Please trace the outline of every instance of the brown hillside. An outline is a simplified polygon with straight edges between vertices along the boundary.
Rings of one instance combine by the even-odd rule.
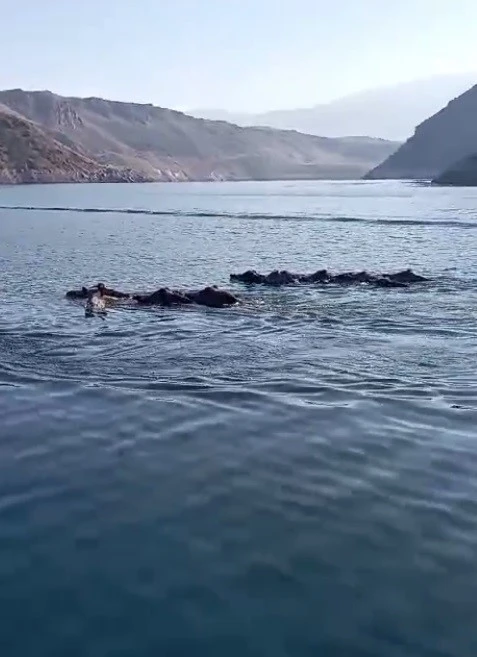
[[[105,164],[124,167],[140,172],[147,177],[158,180],[215,180],[353,178],[359,177],[388,156],[396,147],[397,143],[376,139],[332,139],[267,128],[244,128],[221,121],[210,121],[191,117],[179,112],[147,105],[109,101],[97,98],[65,98],[47,91],[27,92],[20,90],[0,91],[0,103],[48,131],[56,140],[89,158]]]
[[[0,109],[0,183],[67,182],[125,182],[144,178],[130,172],[102,165],[82,155],[59,143],[50,135],[44,132],[35,124],[18,116]]]

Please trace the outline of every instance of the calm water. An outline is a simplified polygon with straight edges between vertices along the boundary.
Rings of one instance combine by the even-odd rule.
[[[285,183],[0,187],[0,653],[6,657],[147,657],[151,656],[264,657],[474,657],[477,653],[476,605],[477,595],[477,191],[440,189],[401,183]],[[433,278],[432,284],[410,290],[352,289],[241,290],[247,303],[238,309],[113,310],[104,321],[85,319],[82,308],[62,298],[66,289],[99,280],[128,289],[173,285],[228,284],[228,273],[254,268],[391,270],[409,266]]]

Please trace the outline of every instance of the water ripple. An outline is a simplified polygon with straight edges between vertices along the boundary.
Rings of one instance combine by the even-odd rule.
[[[54,212],[79,214],[83,213],[127,215],[144,215],[154,217],[169,217],[173,218],[186,217],[246,220],[267,220],[275,222],[284,220],[289,221],[316,221],[336,223],[355,223],[381,225],[414,226],[428,226],[437,225],[441,227],[455,227],[469,229],[477,228],[477,221],[464,221],[458,215],[453,219],[445,219],[435,218],[429,219],[377,217],[338,216],[325,214],[298,213],[294,214],[246,213],[215,212],[211,210],[154,210],[143,208],[102,207],[73,207],[51,206],[26,206],[0,205],[0,210],[5,210],[27,212]]]
[[[71,186],[1,189],[0,398],[0,644],[8,657],[67,655],[217,655],[279,657],[326,654],[354,657],[472,657],[476,654],[475,609],[477,534],[477,383],[474,364],[476,350],[477,246],[462,227],[472,228],[476,198],[471,190],[438,190],[425,185],[356,182],[181,186]],[[388,270],[411,266],[432,278],[431,285],[405,290],[311,288],[241,290],[245,304],[232,310],[115,308],[104,321],[86,320],[81,305],[65,301],[64,289],[100,278],[128,289],[169,285],[228,284],[229,272],[251,267],[268,270],[277,266],[302,271],[320,268]]]

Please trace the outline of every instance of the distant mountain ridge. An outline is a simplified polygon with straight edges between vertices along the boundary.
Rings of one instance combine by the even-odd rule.
[[[452,100],[444,107],[417,127],[413,136],[383,162],[368,173],[364,178],[371,179],[429,179],[444,180],[442,174],[449,169],[454,170],[453,178],[459,170],[464,171],[462,160],[477,153],[477,85]]]
[[[59,180],[86,178],[73,173],[73,163],[87,160],[98,167],[108,167],[107,175],[146,180],[171,181],[200,180],[247,180],[345,178],[359,178],[370,168],[379,163],[398,147],[398,143],[378,139],[362,138],[331,139],[262,127],[244,128],[222,122],[194,118],[180,112],[144,104],[118,102],[95,98],[63,97],[47,91],[27,91],[13,89],[0,92],[0,110],[27,122],[41,132],[44,146],[51,139],[55,148],[63,147],[63,156],[70,159],[65,172],[57,171]],[[10,123],[8,140],[20,139],[21,127]],[[31,170],[25,177],[43,179],[40,169],[33,175]],[[104,169],[91,170],[91,176],[98,175]],[[8,162],[4,162],[4,176],[8,176]],[[38,137],[36,149],[42,150],[39,135]],[[31,154],[24,152],[27,161]],[[51,170],[48,179],[55,177]],[[21,161],[14,166],[21,169]]]
[[[268,126],[278,129],[293,129],[305,133],[331,137],[341,137],[347,135],[364,135],[392,140],[403,141],[411,135],[417,125],[436,112],[450,100],[477,83],[477,72],[437,76],[432,78],[399,84],[393,86],[367,90],[312,107],[288,110],[279,110],[252,114],[228,112],[224,110],[202,109],[190,110],[190,114],[208,119],[221,119],[244,126]]]

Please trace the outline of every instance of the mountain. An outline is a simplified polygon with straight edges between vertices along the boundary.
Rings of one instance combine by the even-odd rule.
[[[436,112],[450,99],[460,94],[477,82],[477,73],[443,75],[382,88],[368,90],[309,108],[273,111],[257,114],[234,113],[223,110],[189,110],[191,115],[209,119],[221,119],[244,126],[267,126],[279,129],[291,129],[306,133],[331,137],[340,137],[344,135],[365,135],[399,141],[403,141],[413,134],[415,126]]]
[[[477,152],[477,85],[450,102],[442,109],[417,127],[413,136],[408,140],[392,155],[366,175],[367,179],[397,178],[418,179],[434,179],[457,162]]]
[[[477,154],[472,154],[454,164],[436,177],[433,182],[441,185],[464,186],[477,186]]]
[[[140,181],[145,178],[130,171],[102,165],[75,152],[57,141],[33,123],[0,108],[0,183],[67,182],[132,182]]]
[[[262,127],[244,128],[221,121],[211,121],[194,118],[177,111],[142,104],[111,101],[98,98],[73,98],[56,95],[48,91],[26,91],[15,89],[0,92],[0,104],[20,118],[34,123],[50,139],[82,157],[101,165],[108,165],[131,171],[144,178],[154,180],[246,180],[344,178],[357,178],[384,159],[398,147],[397,143],[377,139],[363,138],[330,139],[307,135],[292,131],[280,131]]]

